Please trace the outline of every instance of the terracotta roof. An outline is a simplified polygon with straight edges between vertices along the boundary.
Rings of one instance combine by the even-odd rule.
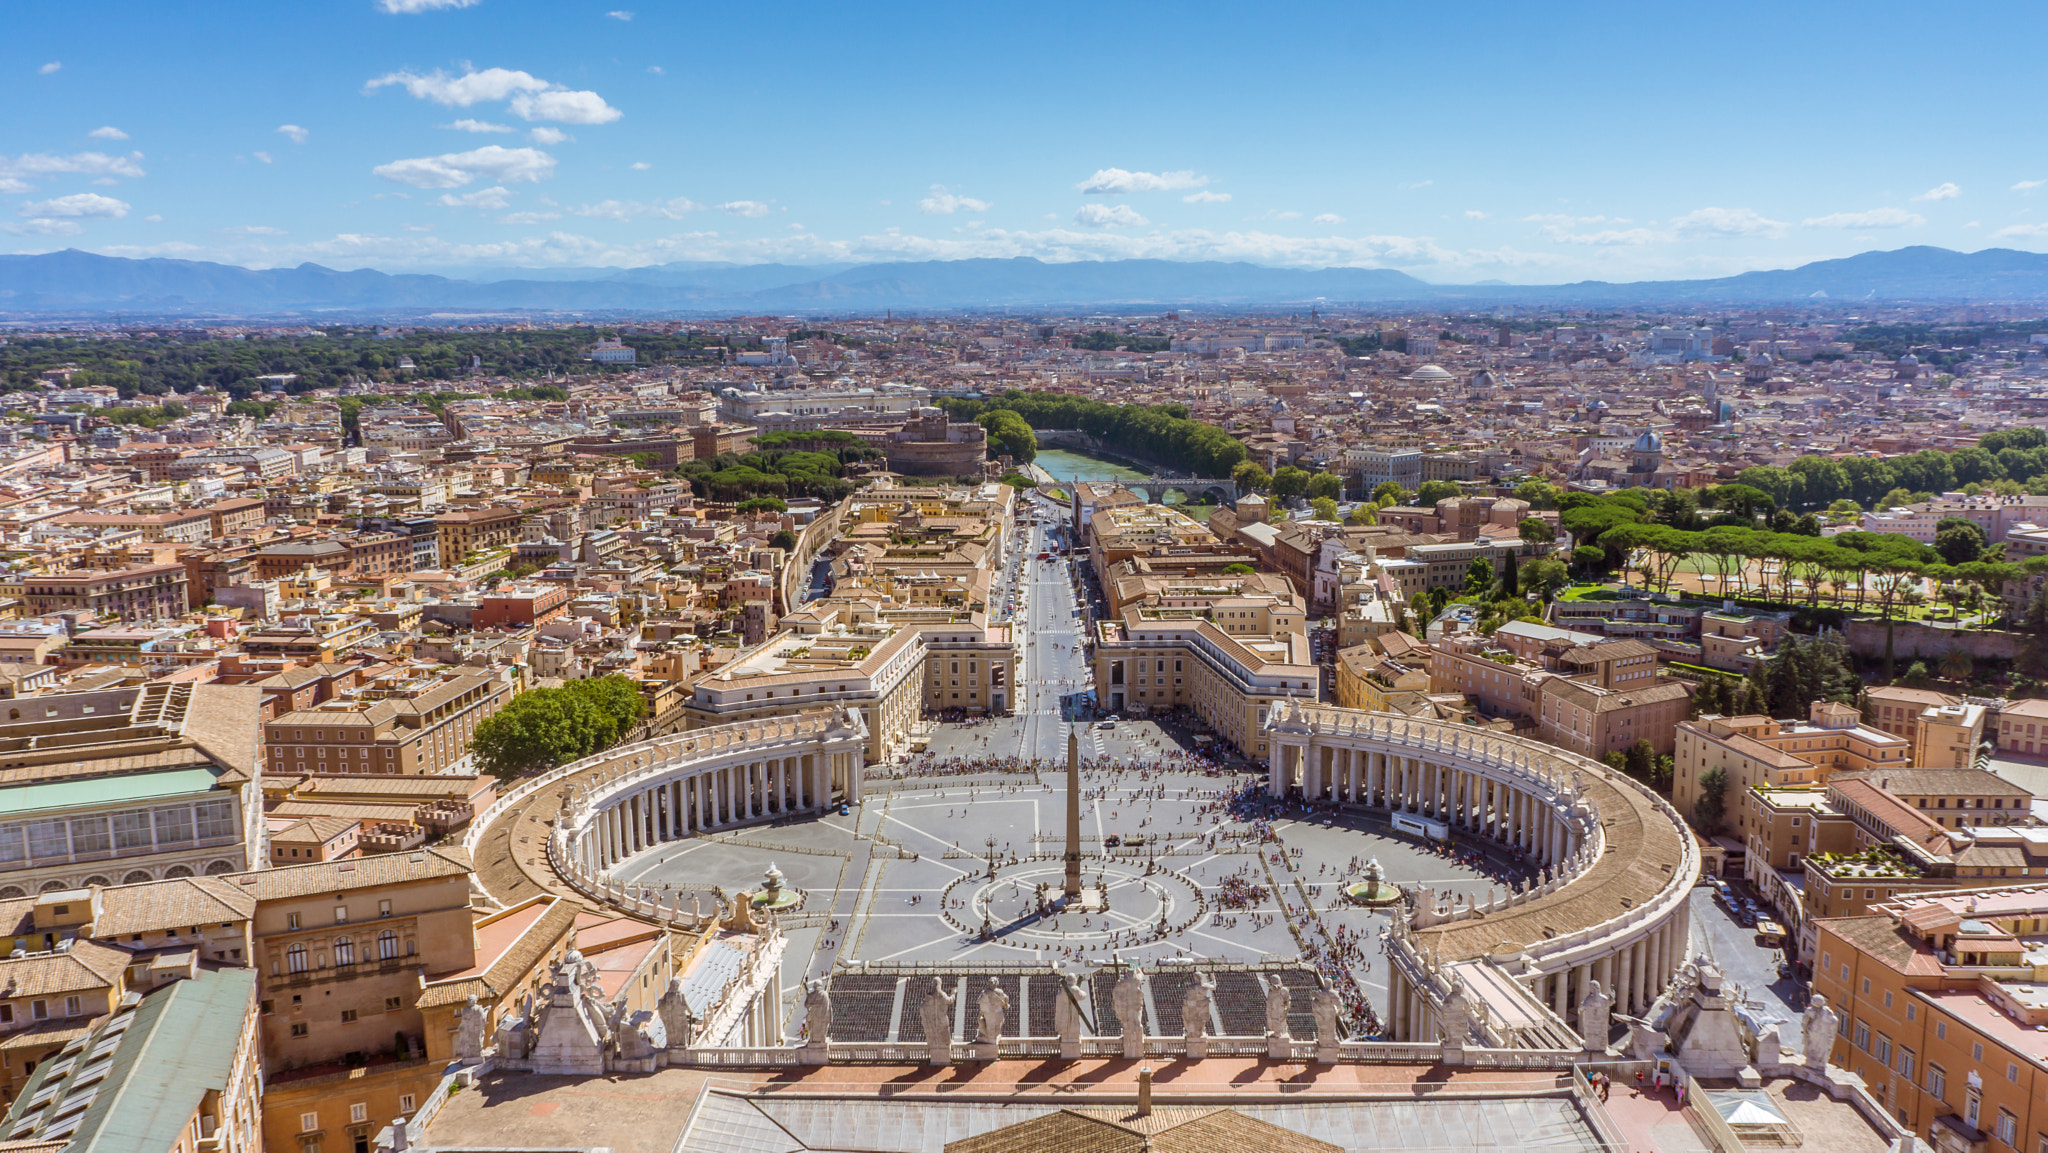
[[[1941,976],[1943,970],[1940,961],[1932,949],[1916,939],[1887,916],[1881,914],[1838,918],[1823,918],[1815,922],[1817,931],[1835,936],[1851,947],[1895,971],[1915,975]]]
[[[337,892],[434,877],[468,876],[472,872],[468,855],[457,847],[436,847],[405,853],[380,854],[365,858],[282,866],[234,875],[229,878],[259,901]]]
[[[1922,794],[1943,796],[2032,797],[2028,790],[1989,771],[1972,768],[1897,768],[1869,770],[1835,776],[1834,780],[1867,780],[1901,796]]]
[[[103,937],[246,920],[254,915],[256,899],[241,887],[222,877],[204,876],[111,887],[101,891],[101,911],[93,926],[94,935]]]
[[[479,967],[425,984],[418,1000],[419,1008],[462,1003],[473,993],[481,1001],[488,1002],[518,987],[560,939],[569,933],[577,917],[578,907],[563,899],[556,898],[549,901],[538,917],[494,958],[480,958]]]
[[[1131,1107],[1071,1108],[945,1144],[944,1153],[1219,1153],[1340,1153],[1341,1147],[1226,1109],[1194,1107],[1163,1107],[1141,1116]]]
[[[1894,834],[1904,836],[1937,855],[1947,856],[1952,849],[1946,831],[1927,816],[1869,780],[1838,780],[1830,782],[1829,789],[1842,800],[1859,806],[1874,820],[1891,829]]]
[[[11,997],[36,997],[80,992],[108,987],[116,983],[132,960],[129,951],[90,940],[74,940],[68,949],[0,959],[0,977],[4,977],[5,995]]]

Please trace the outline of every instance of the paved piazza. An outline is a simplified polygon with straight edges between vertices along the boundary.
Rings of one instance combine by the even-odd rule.
[[[1123,959],[1148,966],[1177,959],[1249,962],[1304,959],[1304,947],[1347,932],[1367,942],[1350,957],[1352,976],[1378,1013],[1385,1009],[1385,963],[1375,943],[1385,915],[1345,904],[1341,884],[1368,859],[1379,860],[1389,880],[1484,898],[1501,882],[1392,833],[1377,813],[1311,814],[1293,807],[1270,820],[1271,842],[1252,843],[1253,823],[1225,812],[1221,797],[1264,779],[1245,769],[1138,769],[1195,749],[1194,734],[1173,726],[1126,720],[1111,731],[1068,721],[1087,686],[1071,579],[1064,562],[1038,563],[1045,530],[1038,527],[1020,550],[1018,617],[1026,624],[1026,707],[1015,716],[981,723],[938,726],[930,735],[930,763],[1015,756],[1041,764],[1002,774],[887,777],[907,766],[871,766],[865,803],[848,815],[807,816],[657,846],[613,869],[615,878],[641,885],[755,889],[772,863],[806,899],[788,920],[784,998],[795,1009],[804,979],[863,962],[1057,962],[1075,970]],[[1082,734],[1084,882],[1107,891],[1107,911],[1042,913],[1037,885],[1060,891],[1066,801],[1064,755],[1069,728]],[[1524,875],[1501,853],[1485,862],[1499,879]]]

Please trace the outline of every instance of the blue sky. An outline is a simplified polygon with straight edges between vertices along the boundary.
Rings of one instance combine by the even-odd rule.
[[[0,48],[0,253],[80,248],[111,254],[448,272],[702,260],[805,263],[973,257],[1232,259],[1273,265],[1394,267],[1437,281],[1713,276],[1909,244],[2048,250],[2048,158],[2030,49],[2048,29],[2048,6],[1953,4],[1384,4],[680,5],[618,0],[302,0],[301,4],[12,2]]]

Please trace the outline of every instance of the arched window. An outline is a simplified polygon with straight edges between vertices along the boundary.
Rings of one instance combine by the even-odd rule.
[[[385,930],[380,933],[377,939],[379,959],[383,960],[396,959],[399,955],[399,938],[395,931]]]
[[[294,944],[288,947],[286,954],[287,971],[293,974],[304,973],[307,969],[307,950],[303,944]]]
[[[334,964],[339,965],[352,965],[356,960],[354,944],[352,938],[344,936],[336,939],[333,946],[334,956]]]

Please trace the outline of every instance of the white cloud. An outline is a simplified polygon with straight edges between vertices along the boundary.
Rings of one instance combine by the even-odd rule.
[[[146,222],[159,223],[166,219],[160,214],[152,214],[143,218]]]
[[[2048,182],[2043,180],[2023,180],[2012,185],[2009,191],[2027,193],[2039,188]]]
[[[445,193],[435,201],[441,206],[456,208],[475,208],[496,211],[508,208],[511,192],[502,186],[495,186],[463,194]]]
[[[103,126],[88,133],[89,138],[120,141],[129,139],[129,134],[113,126]]]
[[[392,84],[403,87],[411,96],[448,106],[468,107],[481,102],[507,101],[511,112],[527,120],[549,120],[577,124],[602,124],[617,120],[624,114],[608,105],[596,92],[572,90],[518,70],[491,68],[480,71],[470,70],[457,77],[438,70],[425,74],[402,70],[373,79],[364,86],[367,93]]]
[[[545,145],[557,145],[567,142],[573,141],[573,137],[568,133],[558,129],[542,126],[529,130],[529,138],[535,143]]]
[[[433,10],[466,8],[477,4],[481,0],[376,0],[376,8],[388,14],[417,14]]]
[[[2036,239],[2048,236],[2048,222],[2038,224],[2015,224],[1999,229],[1991,234],[1991,239],[2018,238]]]
[[[1096,228],[1145,226],[1151,223],[1128,205],[1084,204],[1074,215],[1075,223]]]
[[[751,200],[735,200],[720,204],[718,208],[727,214],[749,218],[757,218],[769,215],[772,210],[768,204]]]
[[[74,220],[45,218],[35,218],[20,222],[0,224],[0,231],[23,236],[64,236],[77,235],[83,231],[83,227]]]
[[[1961,188],[1953,182],[1945,182],[1918,195],[1911,198],[1915,201],[1938,201],[1955,199],[1961,195]]]
[[[405,231],[419,233],[432,232],[432,225],[425,225],[409,224],[403,226]]]
[[[1963,225],[1964,228],[1977,228],[1981,226],[1981,222],[1973,220],[1968,222]]]
[[[1403,184],[1400,187],[1404,190],[1415,190],[1432,186],[1434,182],[1433,179],[1426,179],[1421,181]]]
[[[295,124],[285,124],[273,129],[275,133],[287,136],[295,144],[304,144],[309,135],[308,130]]]
[[[26,217],[56,217],[79,218],[84,217],[118,219],[126,216],[131,209],[130,205],[123,201],[93,193],[78,193],[43,201],[25,202],[18,210],[19,215]]]
[[[1195,192],[1181,198],[1184,203],[1196,204],[1219,203],[1228,203],[1232,198],[1232,194],[1205,190]]]
[[[1143,192],[1176,191],[1201,187],[1209,183],[1209,178],[1198,176],[1191,170],[1156,173],[1124,170],[1120,168],[1103,168],[1075,186],[1084,194],[1118,195]]]
[[[1807,227],[1855,229],[1879,229],[1925,225],[1926,219],[1918,214],[1897,208],[1885,207],[1859,212],[1841,212],[1803,219],[1802,224]]]
[[[632,163],[629,167],[633,170],[638,171],[643,171],[650,170],[652,166],[650,163],[642,161]]]
[[[273,163],[273,158],[265,151],[257,151],[252,154],[260,161],[265,164],[269,164]]]
[[[607,16],[613,19],[621,21],[631,21],[635,14],[629,10],[613,10],[606,13]]]
[[[0,193],[11,194],[18,194],[30,192],[33,186],[25,182],[16,179],[0,177]]]
[[[1586,246],[1606,247],[1643,245],[1672,240],[1672,235],[1645,228],[1609,229],[1583,233],[1576,233],[1557,225],[1544,225],[1540,230],[1546,238],[1557,243]]]
[[[280,236],[287,235],[286,230],[271,226],[257,225],[244,225],[221,228],[217,230],[225,234],[247,236]]]
[[[82,152],[68,155],[40,154],[21,154],[10,159],[0,154],[0,179],[34,179],[51,175],[66,174],[139,178],[146,174],[138,162],[143,158],[141,152],[133,152],[125,157],[93,152]],[[20,187],[16,191],[26,191],[26,187]]]
[[[51,61],[41,66],[38,70],[39,75],[47,75],[52,74],[60,70],[62,66],[61,62],[57,61]]]
[[[1478,220],[1489,219],[1490,213],[1480,210],[1465,210],[1464,215],[1467,219]]]
[[[623,221],[647,217],[679,219],[687,214],[707,210],[707,206],[682,197],[664,201],[646,202],[611,199],[570,209],[574,215]],[[761,212],[740,213],[744,215],[766,215],[766,207],[761,205]]]
[[[646,70],[650,74],[660,75],[665,74],[663,68],[658,65],[649,65]]]
[[[556,160],[548,154],[531,148],[509,149],[495,144],[468,151],[421,158],[403,159],[375,167],[373,173],[390,181],[425,189],[444,189],[456,187],[484,178],[499,183],[537,182],[552,176]]]
[[[950,193],[944,185],[933,184],[931,188],[931,194],[917,202],[920,213],[928,215],[949,215],[961,210],[972,212],[984,212],[993,206],[990,202]]]
[[[1322,213],[1313,218],[1312,223],[1328,225],[1340,224],[1344,222],[1344,218],[1338,214],[1330,213]]]
[[[1787,226],[1784,222],[1770,220],[1750,209],[1728,209],[1717,207],[1705,207],[1676,218],[1670,223],[1683,236],[1716,238],[1747,237],[1782,238]]]
[[[443,126],[449,129],[479,134],[510,133],[517,131],[516,128],[471,118],[462,118]]]
[[[560,219],[561,214],[554,212],[522,212],[510,213],[498,218],[501,223],[512,225],[528,225]]]

